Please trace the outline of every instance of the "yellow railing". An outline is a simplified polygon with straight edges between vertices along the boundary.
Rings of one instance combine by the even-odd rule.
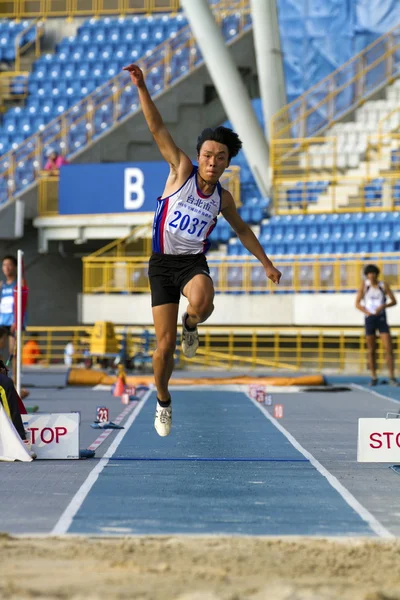
[[[246,293],[253,292],[276,293],[289,292],[344,292],[358,289],[362,281],[362,271],[365,264],[371,262],[371,257],[356,256],[343,261],[344,256],[338,254],[328,258],[305,255],[294,258],[290,257],[274,256],[274,263],[283,273],[280,285],[275,287],[266,277],[260,263],[251,257],[228,257],[224,259],[209,257],[208,261],[211,271],[216,291],[221,293],[238,292]],[[142,293],[149,292],[148,277],[148,258],[128,257],[83,257],[83,294],[114,293]],[[379,266],[383,277],[396,290],[400,290],[400,264],[396,254],[374,254],[373,262]]]
[[[368,210],[393,210],[399,207],[400,200],[395,199],[394,188],[400,181],[400,160],[392,162],[392,153],[400,152],[400,133],[394,133],[370,135],[349,132],[347,137],[329,137],[273,140],[271,144],[271,163],[273,174],[273,189],[274,205],[276,213],[295,212],[356,212]],[[364,188],[377,179],[381,179],[382,189],[381,195],[377,194],[375,200]],[[321,185],[320,191],[315,193],[314,200],[310,201],[310,188],[317,188]]]
[[[362,104],[367,99],[379,88],[393,81],[399,72],[400,62],[400,24],[382,36],[358,54],[311,88],[298,98],[284,107],[273,117],[271,125],[271,137],[282,139],[293,137],[302,138],[316,135],[335,123],[346,113]]]
[[[392,110],[386,115],[380,119],[378,126],[378,134],[383,136],[386,133],[399,132],[400,128],[400,107],[397,107]]]
[[[38,195],[38,216],[54,216],[59,214],[58,207],[58,187],[59,179],[58,175],[50,175],[43,172],[39,180]]]
[[[198,365],[204,368],[218,368],[226,370],[235,368],[248,369],[262,368],[283,369],[294,371],[317,371],[365,373],[367,358],[364,333],[363,329],[358,327],[351,328],[285,327],[210,327],[203,325],[199,328],[200,338],[200,345],[196,358],[188,360],[179,353],[179,341],[178,345],[179,367]],[[39,362],[44,365],[64,364],[64,349],[67,343],[72,341],[74,348],[73,365],[83,364],[90,361],[90,335],[93,327],[49,327],[28,327],[22,342],[28,341],[33,332],[40,349]],[[132,358],[143,349],[143,339],[144,327],[116,327],[120,338],[123,331],[127,336],[128,357]],[[400,357],[398,340],[400,333],[400,328],[391,328],[394,341],[394,351],[396,363]],[[378,366],[381,370],[385,366],[383,349],[379,344],[378,351]],[[154,339],[149,349],[151,355],[155,345]],[[151,333],[155,333],[151,324],[147,329]]]
[[[50,175],[44,171],[40,174],[38,194],[38,212],[39,216],[54,216],[59,214],[58,201],[58,187],[59,177],[56,175]],[[131,234],[121,240],[116,240],[95,252],[93,256],[100,256],[104,252],[109,255],[120,256],[130,252],[127,249],[127,241],[131,247],[133,242],[135,246],[134,253],[138,255],[137,248],[137,244],[138,240],[135,235]],[[237,200],[237,205],[240,206],[240,167],[233,166],[228,168],[221,180],[221,184],[232,193],[233,197]],[[139,254],[147,256],[151,248],[151,230],[146,239],[142,240],[144,246],[140,249]],[[151,220],[148,224],[151,225]]]
[[[0,17],[14,18],[39,17],[63,17],[96,16],[113,14],[120,15],[142,13],[171,12],[175,12],[179,10],[179,0],[68,0],[0,0]]]
[[[95,119],[97,113],[101,114],[107,104],[112,112],[114,127],[139,110],[137,91],[129,82],[128,74],[122,72],[107,82],[49,123],[43,130],[26,139],[17,149],[9,152],[1,157],[0,166],[0,174],[8,183],[9,200],[20,190],[15,187],[16,176],[32,181],[36,180],[43,166],[43,149],[50,147],[61,147],[64,155],[72,155],[77,152],[70,134],[80,127],[84,128],[87,144],[91,144],[94,140],[98,140],[103,130],[96,130]],[[194,71],[202,62],[196,43],[188,25],[179,31],[176,36],[162,43],[153,50],[150,56],[142,57],[139,63],[148,77],[148,84],[153,97],[165,92],[178,79],[171,80],[171,62],[173,55],[189,49],[186,75]],[[230,8],[225,10],[227,4],[225,0],[212,6],[218,23],[230,14],[240,13],[241,17],[238,24],[238,35],[228,41],[231,43],[247,31],[250,8],[250,0],[231,0],[229,4]],[[164,85],[161,89],[152,88],[151,75],[155,69],[163,76]],[[131,98],[129,109],[125,109],[121,99],[122,95],[127,93]],[[108,134],[113,128],[106,129],[104,135]]]
[[[35,51],[35,56],[39,58],[41,51],[40,44],[40,40],[44,33],[44,24],[42,20],[37,19],[30,23],[27,27],[18,34],[15,39],[15,71],[20,71],[21,59],[22,55],[30,48],[34,45]],[[23,45],[21,45],[21,40],[32,30],[36,31],[35,39],[31,40],[27,42]]]
[[[4,103],[4,101],[9,100],[20,100],[25,98],[28,92],[28,72],[10,71],[0,72],[0,103]],[[15,77],[22,77],[18,84],[18,88],[23,88],[17,94],[13,85],[15,85]]]

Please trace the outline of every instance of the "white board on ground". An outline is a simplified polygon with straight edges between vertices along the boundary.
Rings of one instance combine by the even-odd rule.
[[[32,438],[32,449],[37,455],[37,459],[79,459],[79,436],[80,412],[70,413],[37,414],[23,415],[23,420],[25,429],[30,430]]]
[[[360,418],[358,424],[358,443],[357,462],[379,462],[400,463],[400,419],[372,418]]]

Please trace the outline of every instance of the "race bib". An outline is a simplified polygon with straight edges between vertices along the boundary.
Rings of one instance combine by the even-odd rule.
[[[212,221],[212,216],[204,214],[190,214],[189,211],[185,212],[181,210],[175,210],[170,216],[167,226],[167,230],[186,239],[197,239],[204,240]]]
[[[0,313],[3,314],[12,314],[13,312],[13,308],[14,300],[13,295],[5,295],[7,296],[2,296],[0,304]]]

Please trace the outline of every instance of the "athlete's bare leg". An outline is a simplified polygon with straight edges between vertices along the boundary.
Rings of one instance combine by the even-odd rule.
[[[199,324],[207,320],[213,312],[214,308],[213,302],[214,296],[214,289],[212,279],[205,275],[198,274],[193,277],[186,285],[183,290],[183,294],[188,299],[189,303],[186,311],[188,315],[186,322],[186,326],[193,329]]]
[[[8,357],[4,355],[6,353],[5,349],[7,342],[8,335],[6,333],[0,336],[0,358],[2,358],[5,363]]]
[[[171,303],[153,307],[153,318],[155,329],[157,343],[157,347],[153,355],[153,366],[155,382],[157,390],[158,399],[166,403],[170,397],[168,389],[168,383],[173,371],[174,363],[174,354],[176,345],[177,325],[177,320],[179,305],[174,303]]]
[[[387,366],[389,373],[390,379],[395,379],[394,370],[394,361],[393,352],[392,341],[390,333],[381,333],[380,335],[385,352]]]
[[[13,335],[9,335],[8,339],[9,349],[9,357],[14,356],[16,344],[16,339],[15,334]]]
[[[367,335],[366,338],[367,350],[368,362],[368,366],[371,373],[372,379],[377,379],[376,364],[376,334],[372,335]]]

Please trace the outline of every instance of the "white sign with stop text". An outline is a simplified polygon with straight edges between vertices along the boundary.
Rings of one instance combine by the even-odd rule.
[[[22,415],[25,429],[31,432],[32,449],[37,455],[37,459],[79,459],[80,452],[79,437],[80,413],[64,413]]]
[[[358,443],[357,462],[381,462],[400,463],[400,419],[372,418],[360,418],[358,424]]]

